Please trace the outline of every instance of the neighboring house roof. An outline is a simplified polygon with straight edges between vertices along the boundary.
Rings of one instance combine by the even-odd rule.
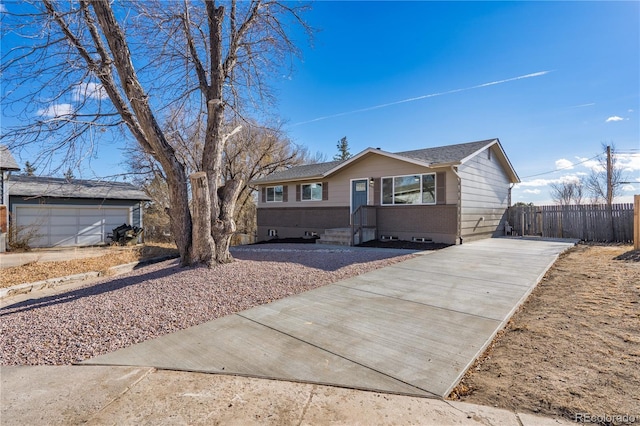
[[[14,158],[8,148],[4,145],[0,145],[0,170],[11,171],[16,171],[20,170],[20,169]]]
[[[22,176],[12,175],[9,181],[8,190],[10,196],[35,197],[74,198],[97,199],[140,200],[151,200],[142,190],[129,183],[99,181],[91,180],[78,180],[74,179],[70,181],[64,178],[43,177],[31,176]]]
[[[257,184],[276,182],[302,180],[318,178],[325,178],[367,155],[376,154],[427,167],[437,167],[454,166],[462,164],[480,152],[491,146],[496,146],[501,161],[511,181],[516,184],[520,180],[503,150],[498,139],[490,139],[481,141],[416,150],[393,153],[374,148],[368,148],[347,160],[292,167],[284,171],[275,173],[264,178],[254,180],[252,183]]]

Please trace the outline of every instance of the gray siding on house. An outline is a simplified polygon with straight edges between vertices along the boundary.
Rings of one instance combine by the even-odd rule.
[[[486,149],[459,167],[459,174],[461,178],[461,216],[460,220],[461,236],[466,241],[494,236],[501,235],[504,225],[504,216],[509,205],[509,193],[510,181],[492,148],[490,157]]]
[[[140,202],[139,202],[132,206],[132,221],[131,225],[134,226],[139,227],[143,227],[142,216],[142,206]]]

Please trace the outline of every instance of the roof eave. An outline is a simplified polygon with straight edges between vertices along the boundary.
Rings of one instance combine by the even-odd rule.
[[[375,148],[367,148],[349,159],[324,173],[321,177],[327,177],[343,168],[348,165],[358,160],[368,154],[375,154],[398,160],[404,162],[410,163],[425,167],[432,167],[431,163],[422,162],[424,161],[417,160],[402,156]]]
[[[496,139],[489,140],[486,145],[461,160],[459,164],[463,164],[470,159],[474,157],[486,149],[491,147],[496,146],[500,155],[501,160],[510,179],[511,183],[520,183],[520,179],[517,174],[506,154],[498,138],[494,138]]]
[[[520,179],[518,175],[506,154],[501,144],[497,138],[494,144],[491,144],[497,146],[503,165],[506,165],[506,170],[511,180],[511,183],[515,184],[516,183],[520,183]]]
[[[86,195],[76,196],[69,194],[65,195],[59,194],[50,195],[52,194],[32,193],[28,193],[24,192],[16,193],[14,191],[10,191],[9,196],[12,197],[20,197],[32,199],[44,198],[61,199],[76,199],[99,200],[131,201],[152,201],[152,199],[146,195],[142,196],[118,196],[114,197],[104,196],[92,196]]]
[[[316,175],[285,179],[271,179],[265,178],[263,179],[253,180],[248,183],[251,185],[256,185],[275,184],[289,182],[302,182],[304,181],[321,179],[325,176],[321,174]]]
[[[489,147],[490,147],[496,144],[499,144],[499,140],[496,138],[491,140],[490,140],[481,148],[477,150],[461,160],[460,159],[460,164],[464,164],[465,162],[474,157]]]

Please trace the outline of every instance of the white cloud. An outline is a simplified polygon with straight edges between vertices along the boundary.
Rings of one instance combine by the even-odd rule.
[[[524,190],[523,189],[523,193],[528,194],[532,194],[537,195],[541,193],[542,191],[538,189],[532,189],[534,190],[528,189]]]
[[[625,172],[629,172],[640,171],[640,154],[616,154],[617,165],[622,168]]]
[[[91,82],[87,83],[82,83],[75,88],[74,95],[74,100],[80,101],[86,98],[97,99],[106,99],[108,96],[102,85],[98,83]]]
[[[597,158],[595,159],[582,158],[578,157],[578,159],[583,167],[594,171],[595,172],[600,172],[605,170],[604,166],[603,166]]]
[[[565,175],[563,176],[559,179],[560,183],[579,183],[581,179],[580,178],[580,174],[571,174],[569,175]]]
[[[604,121],[607,122],[613,122],[625,120],[621,117],[617,116],[610,116]]]
[[[634,112],[634,110],[632,109],[628,109],[629,114],[630,113]]]
[[[555,165],[557,170],[564,169],[573,169],[573,163],[570,161],[566,159],[558,159],[560,160],[556,160]]]
[[[516,187],[542,187],[550,184],[551,183],[555,183],[559,181],[556,179],[535,179],[533,180],[527,181],[523,181],[520,183],[516,184]]]
[[[574,182],[576,183],[580,181],[580,176],[584,175],[584,173],[577,173],[573,174],[564,175],[558,178],[550,179],[541,179],[541,178],[528,181],[524,181],[516,185],[518,187],[543,187],[547,186],[551,184],[565,183]]]
[[[37,114],[44,117],[53,118],[61,117],[67,115],[72,115],[74,112],[73,105],[66,103],[62,103],[60,104],[53,104],[46,108],[38,110]]]

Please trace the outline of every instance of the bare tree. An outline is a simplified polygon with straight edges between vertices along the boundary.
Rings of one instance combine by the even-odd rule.
[[[591,173],[587,176],[585,186],[591,197],[593,203],[599,203],[604,202],[610,205],[615,198],[619,196],[626,179],[623,168],[619,166],[616,150],[614,145],[609,146],[603,143],[602,146],[604,153],[598,156],[599,167],[591,169]]]
[[[238,204],[233,216],[237,219],[243,218],[245,231],[253,231],[256,226],[249,223],[255,220],[251,212],[256,209],[253,198],[254,188],[250,186],[250,182],[255,179],[268,176],[274,173],[303,163],[307,161],[306,151],[289,140],[280,130],[261,126],[254,123],[251,126],[243,126],[241,131],[233,137],[227,145],[224,153],[225,175],[225,180],[244,182],[239,191]]]
[[[2,62],[4,91],[2,101],[10,109],[16,108],[25,125],[11,128],[2,135],[10,147],[37,144],[50,159],[62,153],[74,167],[93,153],[101,132],[106,133],[115,128],[130,136],[159,164],[168,186],[171,226],[183,265],[221,263],[233,261],[228,249],[235,226],[233,213],[244,184],[240,178],[225,178],[224,152],[229,139],[242,128],[227,129],[225,123],[240,122],[247,107],[253,109],[272,100],[266,82],[273,71],[279,69],[298,52],[287,30],[293,23],[309,31],[301,16],[306,7],[266,0],[216,2],[212,0],[198,6],[189,0],[178,2],[110,2],[106,0],[67,2],[44,1],[6,6],[3,18],[2,40],[19,40],[22,44],[7,51]],[[173,111],[199,117],[206,129],[201,136],[202,153],[192,160],[195,172],[189,185],[187,161],[178,153],[161,125]],[[198,197],[189,202],[193,183],[197,184]]]
[[[584,185],[582,180],[567,180],[557,183],[550,183],[551,191],[551,197],[556,204],[565,205],[575,204],[577,205],[582,204],[584,193]]]
[[[250,186],[251,181],[290,167],[308,162],[310,158],[306,149],[294,144],[278,129],[258,125],[254,122],[245,122],[241,129],[228,139],[223,155],[224,181],[243,181],[234,213],[234,220],[241,231],[251,234],[255,229],[255,204],[253,200],[253,193],[255,189]],[[168,206],[168,201],[157,185],[165,179],[160,166],[154,158],[141,151],[139,145],[134,145],[129,148],[127,167],[135,177],[134,182],[142,186],[154,201],[152,208],[158,218],[161,216],[156,207],[162,205]],[[203,127],[188,123],[189,117],[173,116],[165,127],[165,134],[170,135],[169,140],[178,155],[186,166],[188,173],[193,173],[198,169],[195,160],[201,156],[202,146],[199,133]],[[235,128],[235,125],[227,124],[226,128]]]

